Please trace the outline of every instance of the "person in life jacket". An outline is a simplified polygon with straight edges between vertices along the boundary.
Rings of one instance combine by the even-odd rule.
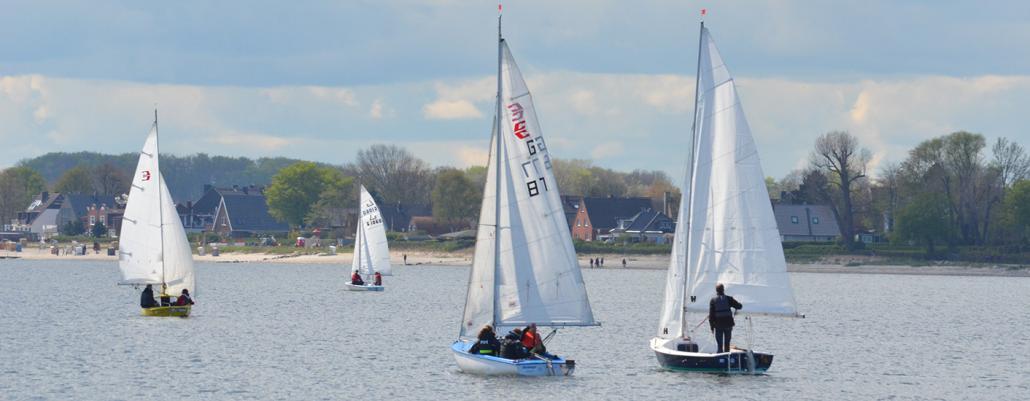
[[[183,289],[180,296],[176,299],[175,305],[178,306],[193,305],[194,301],[190,298],[189,293],[187,289]]]
[[[491,325],[485,325],[480,331],[477,337],[477,342],[470,348],[469,353],[472,354],[497,356],[500,350],[500,343],[498,341]]]
[[[729,352],[732,334],[732,330],[735,325],[731,308],[738,309],[742,309],[742,304],[735,300],[732,296],[725,295],[724,285],[719,282],[716,286],[716,296],[712,297],[710,301],[709,315],[708,319],[711,329],[715,335],[718,348],[717,353]]]
[[[363,279],[361,278],[360,274],[356,271],[355,270],[352,274],[351,279],[351,284],[354,285],[364,285]]]
[[[377,286],[382,286],[382,276],[377,270],[374,275],[374,282],[373,284]]]

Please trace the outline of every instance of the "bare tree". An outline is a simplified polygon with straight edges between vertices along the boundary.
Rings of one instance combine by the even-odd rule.
[[[429,165],[403,148],[393,145],[376,144],[365,150],[360,150],[357,155],[356,168],[361,183],[382,198],[385,202],[394,203],[416,203],[427,204],[430,200],[430,194],[433,183],[433,176]]]
[[[860,149],[857,138],[845,131],[833,131],[820,136],[816,141],[815,150],[811,156],[811,162],[812,166],[824,172],[839,196],[839,202],[830,202],[837,209],[844,245],[850,249],[854,247],[854,236],[855,226],[853,198],[853,191],[856,187],[856,182],[866,177],[866,168],[871,157],[870,151],[864,149]]]
[[[128,175],[123,171],[109,163],[104,163],[94,168],[93,173],[94,187],[100,194],[105,195],[117,196],[128,192],[131,181]]]
[[[888,232],[893,231],[895,224],[895,219],[899,210],[899,183],[901,171],[901,167],[898,163],[888,162],[880,169],[880,176],[877,182],[878,186],[882,189],[883,197],[884,225],[884,229]]]
[[[991,166],[998,169],[1000,173],[1001,185],[1006,188],[1010,187],[1015,182],[1024,179],[1030,178],[1030,158],[1019,143],[1014,142],[1010,142],[1005,138],[998,138],[992,149],[994,157]]]

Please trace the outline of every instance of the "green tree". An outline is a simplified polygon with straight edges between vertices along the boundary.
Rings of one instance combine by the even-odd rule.
[[[925,193],[917,196],[900,211],[897,217],[897,225],[895,231],[895,239],[901,241],[912,241],[927,246],[927,254],[932,256],[935,252],[935,244],[949,240],[950,225],[947,216],[947,199],[939,193]]]
[[[45,179],[36,171],[27,167],[11,167],[0,172],[0,222],[5,224],[16,218],[18,212],[24,210],[40,192],[46,189]]]
[[[54,187],[55,192],[74,194],[90,194],[94,192],[94,188],[92,175],[90,169],[84,165],[80,165],[66,171],[58,180]]]
[[[431,195],[433,206],[433,216],[440,221],[453,225],[457,222],[470,221],[476,219],[481,200],[482,189],[475,186],[461,170],[447,168],[438,172],[436,182]]]
[[[69,221],[60,227],[60,232],[62,235],[71,236],[79,235],[83,234],[86,230],[84,225],[81,220],[75,219],[76,220]]]
[[[356,190],[353,177],[346,176],[338,169],[325,166],[323,171],[324,187],[317,200],[308,214],[305,218],[305,223],[310,226],[333,227],[343,227],[346,220],[347,211],[354,207],[358,203]],[[344,233],[335,233],[339,236]]]
[[[116,196],[128,193],[131,180],[125,172],[110,163],[104,163],[93,169],[94,186],[99,194],[104,195]]]
[[[335,168],[321,166],[311,162],[298,162],[281,170],[272,178],[272,182],[265,192],[270,214],[277,219],[287,223],[294,227],[301,227],[312,211],[328,189],[337,188],[342,186],[343,175]]]
[[[106,227],[103,223],[97,222],[93,227],[91,231],[92,236],[98,238],[106,236],[108,231]]]
[[[1013,184],[1011,188],[1007,193],[1004,200],[1005,206],[1009,216],[1009,220],[1016,230],[1022,236],[1021,241],[1030,241],[1030,179],[1018,181]]]

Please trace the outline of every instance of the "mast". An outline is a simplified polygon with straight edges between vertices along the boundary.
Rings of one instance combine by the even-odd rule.
[[[155,106],[154,114],[155,118],[154,123],[155,141],[154,160],[154,165],[156,170],[155,174],[157,178],[156,185],[156,189],[158,194],[159,218],[160,245],[161,253],[160,253],[162,288],[162,293],[164,293],[164,289],[166,285],[165,268],[165,258],[163,220],[163,195],[160,169],[159,164],[159,142],[158,125],[157,110]]]
[[[687,188],[689,192],[688,200],[688,206],[686,210],[686,248],[686,254],[684,260],[684,282],[683,299],[680,323],[681,323],[680,333],[681,337],[687,334],[687,306],[692,297],[688,292],[690,287],[689,282],[690,276],[689,272],[691,243],[691,222],[693,200],[695,195],[693,190],[694,176],[694,167],[696,163],[697,144],[698,134],[697,120],[699,91],[699,82],[701,59],[704,31],[704,23],[703,18],[706,10],[702,10],[702,18],[700,23],[699,38],[697,61],[695,79],[695,88],[694,109],[692,125],[691,148],[691,155],[689,164]]]
[[[492,280],[493,284],[493,297],[492,306],[493,314],[491,322],[495,326],[499,315],[497,299],[498,299],[498,284],[497,280],[500,261],[500,214],[501,162],[502,158],[501,151],[502,131],[501,126],[502,67],[503,57],[502,16],[502,4],[498,4],[498,48],[496,108],[495,113],[496,117],[495,121],[496,125],[495,129],[496,137],[494,138],[495,146],[495,211],[494,255],[493,274]]]

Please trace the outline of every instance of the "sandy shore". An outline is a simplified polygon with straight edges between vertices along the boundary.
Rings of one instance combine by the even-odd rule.
[[[835,263],[817,263],[815,264],[788,264],[788,271],[810,273],[871,274],[984,276],[1030,277],[1030,268],[1015,266],[977,266],[942,264],[925,266],[879,265],[874,263],[855,265],[843,265]],[[232,252],[213,257],[209,254],[202,256],[194,255],[194,261],[213,263],[274,263],[351,265],[352,253],[324,254],[286,254],[238,253]],[[472,264],[472,251],[459,252],[391,251],[391,262],[397,265],[404,264],[406,254],[407,266],[434,265],[465,266]],[[602,255],[581,255],[579,259],[581,268],[591,269],[590,259],[603,259],[603,269],[622,268],[622,259],[626,259],[626,268],[663,270],[668,268],[669,258],[663,255],[629,255],[606,254]],[[23,252],[12,252],[0,251],[0,259],[10,257],[31,260],[80,260],[117,261],[116,256],[106,256],[106,251],[99,254],[90,253],[81,256],[55,255],[36,249],[29,249]]]

